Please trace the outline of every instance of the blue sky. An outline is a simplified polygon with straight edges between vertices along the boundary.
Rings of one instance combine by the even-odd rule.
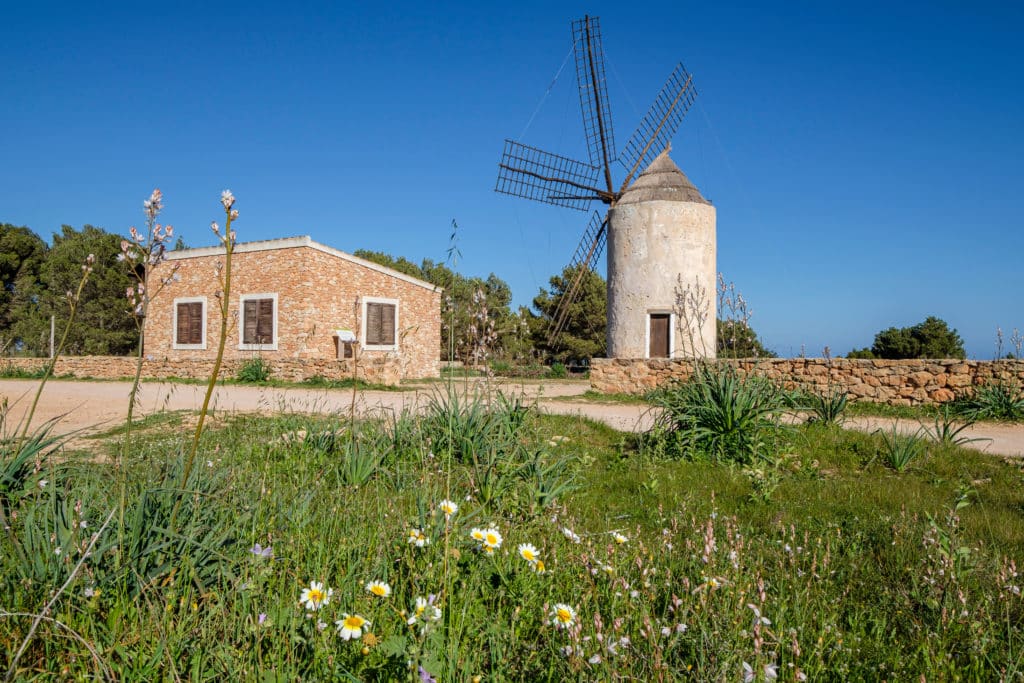
[[[498,161],[505,137],[579,159],[586,157],[572,62],[554,79],[571,47],[569,21],[589,13],[601,20],[616,138],[621,148],[678,60],[693,74],[700,96],[674,138],[673,158],[718,210],[718,266],[752,304],[754,329],[781,355],[819,355],[826,344],[837,354],[871,343],[875,331],[939,315],[961,332],[971,358],[992,358],[996,326],[1024,328],[1021,198],[1024,194],[1024,40],[1024,4],[1007,2],[849,3],[808,1],[783,3],[354,3],[232,4],[5,3],[0,12],[0,221],[29,226],[46,239],[62,225],[91,223],[119,233],[142,222],[142,201],[155,186],[164,190],[166,219],[193,247],[209,244],[220,190],[230,188],[238,199],[240,241],[306,234],[345,251],[369,248],[411,258],[444,260],[452,218],[459,222],[460,271],[474,276],[495,273],[510,283],[516,304],[526,304],[569,259],[588,215],[493,193]]]

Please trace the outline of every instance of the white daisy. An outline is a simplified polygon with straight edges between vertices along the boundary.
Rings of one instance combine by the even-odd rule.
[[[307,610],[314,611],[319,609],[330,602],[330,599],[333,594],[333,590],[329,588],[325,588],[323,583],[315,581],[311,581],[309,588],[304,589],[300,596],[300,603],[304,605]]]
[[[351,615],[344,613],[342,619],[335,622],[339,636],[344,640],[358,639],[362,637],[364,630],[370,626],[371,622],[359,615]]]

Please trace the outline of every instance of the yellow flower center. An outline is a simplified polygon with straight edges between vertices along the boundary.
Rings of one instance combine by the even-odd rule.
[[[497,536],[492,533],[488,533],[485,540],[487,544],[492,545],[497,545],[498,541]]]
[[[543,561],[539,560],[537,560],[536,565],[535,565],[537,573],[544,573],[545,571],[545,567]]]
[[[521,550],[521,554],[524,559],[528,561],[533,562],[536,558],[535,554],[529,548]]]
[[[308,596],[310,601],[317,603],[321,602],[324,598],[325,594],[322,590],[316,589],[310,589]]]
[[[386,592],[385,588],[381,585],[373,585],[371,588],[371,592],[376,595],[381,597],[385,596]]]
[[[344,623],[345,628],[352,630],[356,630],[361,629],[366,620],[357,615],[353,615],[345,618]]]
[[[556,617],[564,624],[570,623],[572,619],[572,614],[567,609],[563,608],[559,608],[556,613]]]

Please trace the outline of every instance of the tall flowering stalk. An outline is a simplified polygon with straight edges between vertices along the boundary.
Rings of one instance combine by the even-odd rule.
[[[129,448],[134,410],[137,400],[142,368],[146,321],[151,301],[169,284],[178,279],[179,264],[175,263],[168,274],[154,283],[153,272],[164,259],[167,243],[173,236],[173,226],[162,226],[156,221],[163,207],[162,192],[155,188],[149,198],[143,202],[146,218],[146,230],[142,234],[133,226],[129,228],[130,238],[120,242],[121,252],[117,259],[126,263],[130,274],[137,281],[135,285],[126,289],[126,298],[131,306],[139,337],[134,378],[130,395],[125,435],[122,447],[122,457],[126,456]]]
[[[225,248],[225,259],[222,266],[218,263],[215,273],[221,287],[215,296],[220,304],[221,321],[217,354],[199,415],[190,450],[180,480],[179,489],[184,491],[191,473],[212,395],[221,369],[228,332],[230,316],[230,293],[233,249],[236,241],[236,234],[232,227],[233,222],[238,219],[238,211],[233,209],[235,199],[230,190],[223,190],[221,200],[226,216],[223,234],[216,222],[211,222],[211,229]],[[182,498],[180,494],[171,515],[171,524],[172,528],[181,504]]]
[[[41,395],[48,380],[52,375],[56,364],[63,350],[76,315],[81,295],[92,272],[95,259],[94,254],[90,253],[81,267],[82,275],[77,288],[74,292],[67,290],[66,295],[70,310],[68,319],[59,343],[54,352],[53,356],[47,365],[33,400],[30,410],[26,416],[16,451],[20,449],[26,437]]]

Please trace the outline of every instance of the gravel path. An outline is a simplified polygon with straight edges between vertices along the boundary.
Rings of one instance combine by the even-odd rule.
[[[95,432],[115,426],[126,416],[130,382],[51,380],[46,386],[33,422],[37,423],[60,416],[61,431]],[[653,418],[646,405],[592,402],[581,399],[563,400],[584,394],[590,386],[586,381],[498,382],[491,387],[523,395],[528,401],[536,401],[544,412],[565,415],[577,415],[601,421],[621,431],[640,431],[650,427]],[[353,394],[350,390],[258,387],[233,385],[216,387],[212,404],[216,412],[254,412],[347,413],[353,408]],[[155,382],[141,384],[139,416],[165,410],[197,410],[201,405],[206,386]],[[438,384],[425,384],[408,391],[360,391],[355,394],[355,410],[361,415],[390,411],[415,410],[427,404],[443,386]],[[962,434],[987,440],[969,445],[982,451],[1004,456],[1024,457],[1024,425],[978,424]],[[8,425],[16,424],[26,413],[38,383],[33,380],[0,380],[0,398],[9,402]],[[858,418],[847,419],[845,427],[863,430],[890,429],[895,420],[884,418]],[[913,432],[921,426],[911,419],[897,422],[900,431]],[[460,380],[455,386],[466,387]]]

